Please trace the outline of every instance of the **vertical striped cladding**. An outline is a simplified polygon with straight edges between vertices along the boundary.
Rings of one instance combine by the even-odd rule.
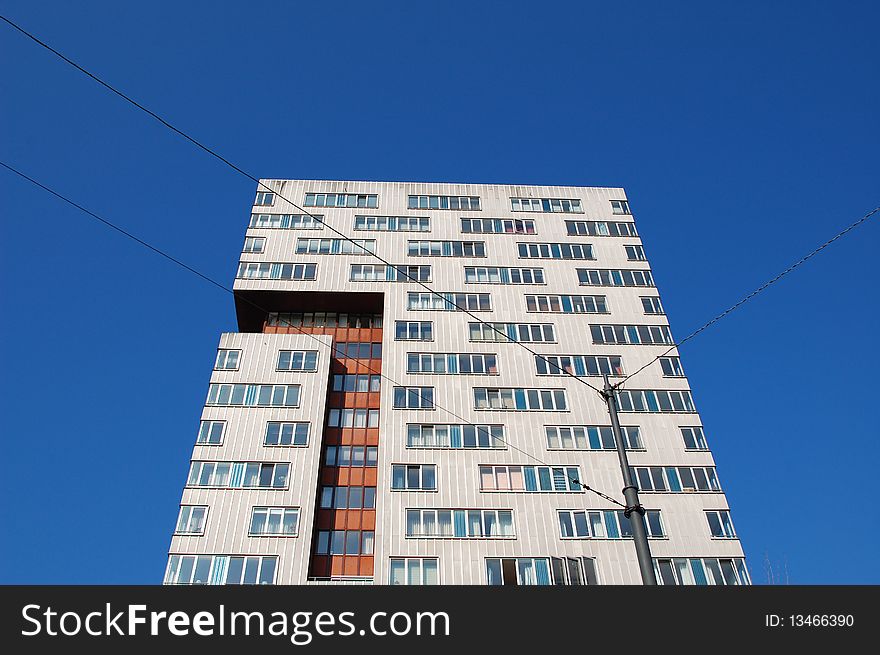
[[[441,584],[487,584],[486,557],[595,557],[602,584],[637,583],[640,578],[631,540],[562,540],[557,517],[557,509],[612,509],[603,499],[588,493],[509,493],[480,491],[480,464],[537,464],[518,448],[551,465],[579,466],[583,481],[618,498],[622,484],[616,453],[608,451],[549,451],[544,432],[545,425],[609,425],[603,399],[573,378],[537,376],[533,357],[513,343],[476,343],[469,341],[467,324],[475,319],[461,312],[407,310],[407,292],[425,292],[416,282],[353,282],[348,279],[351,263],[378,264],[371,255],[294,255],[298,238],[339,238],[329,227],[319,230],[249,228],[246,236],[267,238],[265,250],[260,254],[242,253],[241,261],[317,263],[316,281],[235,279],[235,291],[383,292],[383,374],[406,386],[434,386],[436,404],[450,411],[392,409],[392,382],[382,380],[374,581],[388,583],[390,557],[437,557]],[[648,261],[627,261],[623,245],[641,245],[639,237],[567,236],[565,220],[628,221],[632,216],[612,214],[611,200],[626,200],[624,190],[615,188],[297,180],[262,180],[267,185],[304,208],[305,193],[378,194],[377,209],[309,207],[308,212],[322,215],[326,224],[354,239],[376,239],[376,253],[391,264],[431,265],[431,289],[444,292],[490,293],[493,311],[475,313],[486,322],[553,323],[558,343],[527,345],[540,354],[621,355],[625,372],[632,372],[665,350],[666,346],[593,345],[588,325],[596,323],[668,325],[666,315],[645,315],[639,296],[657,295],[657,289],[580,286],[576,268],[649,269]],[[309,544],[303,531],[313,523],[320,436],[316,429],[324,420],[328,348],[323,348],[320,374],[274,374],[273,354],[280,346],[272,339],[285,339],[311,350],[315,343],[303,335],[225,334],[221,344],[242,340],[246,366],[265,366],[264,374],[302,379],[305,402],[294,413],[313,423],[310,447],[276,453],[262,446],[258,426],[272,410],[237,410],[244,429],[223,447],[225,459],[247,455],[260,459],[292,455],[290,503],[303,507],[299,539],[247,538],[246,508],[259,496],[277,492],[185,490],[184,501],[207,498],[213,503],[205,537],[175,537],[171,545],[174,552],[277,552],[281,555],[279,583],[304,583],[307,578]],[[711,539],[703,510],[728,508],[724,493],[642,494],[645,507],[660,510],[667,537],[651,541],[653,557],[743,557],[739,541]],[[413,539],[404,537],[406,508],[496,508],[513,509],[516,539]],[[710,451],[686,451],[678,427],[700,425],[699,414],[622,414],[622,424],[640,426],[645,450],[629,453],[632,466],[714,466]],[[503,424],[510,446],[496,450],[426,450],[406,448],[407,423],[458,423]],[[474,386],[563,388],[568,396],[567,412],[497,411],[474,409]],[[498,376],[407,374],[406,352],[446,353],[495,353],[498,358]],[[526,310],[525,294],[606,295],[610,314],[533,313]],[[466,265],[544,268],[546,285],[468,284],[463,276]],[[487,257],[407,257],[407,240],[484,240]],[[437,492],[390,491],[392,463],[437,464]],[[595,260],[519,259],[517,243],[591,243]],[[432,224],[429,232],[354,231],[354,215],[429,216]],[[527,218],[535,221],[537,234],[461,234],[460,218]],[[409,195],[479,196],[481,211],[407,209]],[[510,197],[580,199],[584,213],[511,212]],[[689,389],[687,378],[665,378],[655,363],[637,376],[626,387],[662,390]],[[396,320],[434,322],[433,342],[394,341]],[[302,212],[278,196],[271,207],[253,207],[253,213],[297,214]],[[584,378],[595,386],[601,378]],[[221,409],[205,408],[206,415]]]
[[[226,421],[222,445],[195,445],[192,460],[240,462],[290,462],[290,472],[286,489],[221,489],[184,487],[181,505],[205,505],[209,507],[203,536],[173,536],[170,549],[171,554],[275,555],[279,558],[276,582],[284,584],[296,584],[306,581],[312,535],[321,434],[330,364],[328,354],[331,337],[317,335],[316,339],[300,334],[259,334],[225,333],[220,338],[219,349],[241,349],[240,366],[238,371],[213,371],[210,383],[300,384],[301,389],[299,406],[294,408],[268,407],[232,407],[206,406],[200,419]],[[256,506],[282,506],[299,507],[298,535],[294,537],[248,537],[252,508]],[[311,423],[307,447],[264,446],[267,421],[307,421]],[[279,350],[319,350],[317,372],[275,371]],[[193,426],[192,433],[193,442],[199,426]]]

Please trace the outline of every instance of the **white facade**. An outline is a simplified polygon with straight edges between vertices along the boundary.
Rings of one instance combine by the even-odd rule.
[[[514,342],[471,342],[468,325],[477,320],[463,312],[407,309],[407,293],[429,293],[414,282],[350,281],[352,264],[382,264],[369,254],[296,254],[298,239],[341,239],[330,226],[352,239],[375,239],[375,253],[391,264],[431,266],[429,287],[438,292],[489,293],[492,311],[474,311],[482,322],[553,324],[556,342],[524,344],[541,355],[620,356],[624,374],[634,371],[670,347],[666,345],[594,344],[590,325],[669,326],[665,314],[646,314],[641,298],[660,296],[656,287],[588,286],[580,284],[577,269],[650,271],[649,262],[628,260],[626,246],[642,246],[639,236],[568,235],[565,221],[632,222],[632,215],[613,212],[612,201],[626,201],[623,189],[609,188],[494,185],[264,180],[276,192],[271,205],[253,207],[253,214],[302,214],[288,199],[325,221],[323,229],[248,228],[246,237],[266,239],[261,252],[242,252],[241,262],[317,264],[315,280],[235,279],[235,291],[265,309],[288,292],[382,293],[383,333],[373,583],[391,582],[391,558],[436,558],[440,584],[488,584],[487,558],[547,558],[553,582],[559,582],[551,558],[593,558],[600,584],[639,583],[640,575],[631,538],[562,538],[558,510],[617,510],[597,495],[582,491],[491,491],[481,488],[481,465],[578,467],[580,480],[622,501],[622,478],[615,450],[552,450],[548,445],[545,426],[610,426],[604,400],[580,380],[601,387],[602,377],[538,376],[535,357]],[[240,328],[254,333],[223,334],[219,348],[242,350],[238,371],[213,371],[211,383],[301,384],[299,407],[206,407],[202,419],[227,421],[221,445],[196,445],[192,459],[233,462],[290,462],[289,480],[284,490],[185,487],[181,504],[208,506],[203,536],[173,536],[170,554],[277,555],[275,584],[305,584],[309,576],[332,338],[301,334],[261,334],[253,307],[239,302]],[[661,578],[689,583],[700,580],[697,568],[723,566],[727,582],[747,582],[739,539],[712,537],[706,511],[729,509],[723,491],[642,492],[641,501],[648,510],[659,510],[664,536],[651,539],[652,555],[662,562]],[[715,467],[710,450],[686,450],[681,428],[702,426],[697,412],[622,412],[621,424],[638,427],[643,449],[629,452],[631,467]],[[501,538],[407,537],[407,509],[512,509],[514,536]],[[504,447],[488,449],[408,448],[407,424],[503,424]],[[476,409],[474,387],[565,390],[565,411]],[[497,356],[497,375],[407,373],[407,353],[485,353]],[[297,536],[248,536],[254,506],[299,507]],[[565,313],[528,311],[525,295],[605,296],[608,313]],[[545,284],[466,283],[464,267],[542,268]],[[485,257],[408,256],[410,240],[476,241],[485,243]],[[436,491],[391,491],[392,464],[436,464]],[[264,446],[267,421],[309,421],[310,430],[307,447]],[[536,234],[462,234],[461,218],[533,220]],[[520,258],[517,244],[591,244],[593,259]],[[355,216],[428,217],[430,231],[354,230]],[[626,383],[626,390],[689,390],[687,377],[665,377],[656,362]],[[434,388],[435,410],[393,409],[394,384]],[[376,194],[376,208],[306,207],[306,194]],[[479,197],[480,210],[409,209],[409,196]],[[319,350],[317,372],[276,371],[279,350]],[[581,212],[512,211],[511,198],[580,200]],[[433,341],[395,341],[395,321],[431,321]],[[299,295],[284,311],[313,311]],[[212,563],[212,581],[223,581]],[[535,582],[532,571],[519,583]],[[704,431],[711,446],[712,430]]]

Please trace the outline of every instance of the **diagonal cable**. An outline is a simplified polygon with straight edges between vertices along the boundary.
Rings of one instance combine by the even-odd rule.
[[[0,14],[0,19],[28,38],[55,55],[71,66],[135,107],[153,118],[206,153],[220,161],[267,191],[277,196],[304,214],[327,227],[337,235],[362,250],[364,254],[372,256],[387,266],[397,268],[388,261],[376,253],[369,251],[350,237],[268,186],[263,181],[232,162],[211,148],[172,124],[169,121],[77,63],[8,18]],[[442,294],[398,267],[398,271],[410,280],[446,302],[507,339],[506,333],[450,300]],[[546,363],[550,368],[581,383],[601,395],[602,391],[581,377],[561,368],[520,341],[510,341]]]
[[[91,217],[108,227],[197,276],[216,287],[238,299],[242,300],[259,311],[268,315],[270,311],[245,296],[236,296],[234,290],[195,269],[179,259],[129,232],[49,187],[12,166],[0,160],[0,165],[18,176]],[[614,504],[625,508],[624,504],[576,479],[567,476],[570,481]],[[545,466],[551,465],[532,454],[512,444],[506,439],[492,437],[493,441],[497,440],[505,444],[510,448]],[[279,319],[287,323],[286,327],[292,328],[307,336],[321,345],[334,350],[332,346],[328,346],[315,335],[279,317]],[[395,386],[400,386],[408,389],[412,388],[397,381],[382,372],[362,363],[361,367],[389,381]],[[478,429],[477,425],[460,416],[455,412],[438,404],[431,398],[433,406],[453,416],[465,424]],[[418,392],[418,397],[427,402],[427,398]]]
[[[671,347],[619,381],[613,387],[621,389],[623,384],[658,360],[698,335],[731,313],[787,275],[855,228],[864,223],[880,210],[880,206],[873,209],[856,221],[845,228],[774,277],[763,284],[736,303],[705,323],[679,342],[675,343]]]

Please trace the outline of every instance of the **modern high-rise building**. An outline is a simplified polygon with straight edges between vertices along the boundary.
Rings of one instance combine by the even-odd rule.
[[[622,500],[622,478],[606,404],[584,381],[600,388],[604,372],[617,382],[670,347],[674,340],[624,190],[615,188],[297,180],[266,180],[256,195],[234,286],[239,332],[221,335],[164,578],[167,584],[313,583],[558,585],[640,583],[629,521],[618,506],[582,489],[575,479]],[[749,584],[749,577],[719,476],[677,352],[673,351],[626,382],[618,396],[626,448],[640,490],[658,579],[663,584]]]

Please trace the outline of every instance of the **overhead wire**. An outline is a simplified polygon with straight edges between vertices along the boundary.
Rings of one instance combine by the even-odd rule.
[[[350,237],[264,183],[262,179],[256,177],[192,136],[177,127],[157,113],[137,101],[65,55],[5,16],[0,15],[0,19],[19,32],[122,99],[129,103],[211,156],[324,226],[368,255],[395,269],[409,279],[457,310],[461,311],[546,363],[554,370],[590,388],[604,398],[604,391],[578,376],[562,368],[519,341],[512,340],[492,323],[483,320],[418,279],[414,278],[404,269],[391,263],[376,253],[369,251]],[[660,359],[683,345],[758,295],[879,211],[878,206],[853,223],[730,307],[708,321],[677,343],[613,384],[614,389],[621,389],[625,383]],[[23,174],[10,166],[3,164],[8,169],[91,215],[95,218],[224,290],[234,293],[231,289],[211,279],[182,262],[134,236]],[[537,461],[542,461],[530,454],[520,451]],[[250,304],[255,304],[248,299],[238,296]],[[450,410],[444,410],[455,416]]]
[[[91,217],[108,227],[177,265],[237,299],[241,300],[266,315],[274,313],[245,296],[236,294],[233,289],[217,281],[174,256],[155,246],[48,186],[0,159],[0,165],[16,175]],[[490,440],[501,442],[511,449],[544,466],[552,466],[538,457],[512,444],[506,437],[494,437],[490,435]],[[627,507],[618,501],[578,479],[571,478],[566,472],[566,477],[574,484],[620,507]],[[334,352],[335,348],[321,340],[318,335],[305,331],[301,327],[283,319],[279,316],[278,320],[288,324],[281,326],[294,329]],[[434,408],[441,410],[463,422],[464,424],[479,430],[478,425],[469,421],[454,411],[440,405],[431,396],[430,400]],[[399,382],[387,375],[366,364],[361,363],[360,367],[390,382],[394,385],[409,389],[414,388]],[[427,402],[427,397],[417,392],[418,397]]]
[[[617,389],[622,388],[623,384],[636,375],[647,368],[655,362],[677,349],[752,299],[842,237],[869,219],[880,210],[880,205],[868,212],[863,216],[814,249],[810,252],[731,306],[702,325],[680,341],[674,344],[668,349],[652,359],[633,372],[627,375],[613,385]]]
[[[460,306],[422,281],[412,276],[401,267],[393,264],[375,252],[366,249],[354,239],[323,220],[320,216],[313,214],[266,184],[263,180],[248,172],[211,148],[174,125],[164,118],[82,66],[8,18],[0,14],[0,19],[33,41],[119,97],[150,116],[209,155],[213,157],[304,214],[330,229],[335,234],[362,250],[364,254],[374,257],[385,265],[393,268],[410,280],[472,318],[505,338],[508,336],[492,323],[485,321],[466,308]],[[520,341],[511,340],[516,344],[544,362],[560,375],[567,376],[586,386],[601,395],[603,391],[581,377],[558,366]]]

